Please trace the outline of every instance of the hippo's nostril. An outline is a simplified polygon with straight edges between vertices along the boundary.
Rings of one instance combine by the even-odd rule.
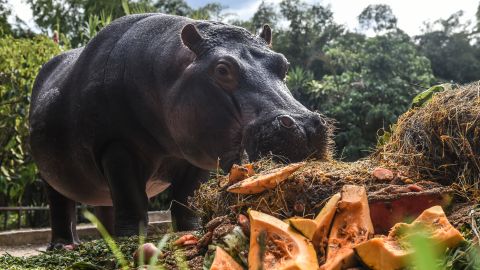
[[[279,120],[280,125],[286,128],[293,128],[295,124],[295,120],[291,117],[287,115],[281,115],[277,117],[278,122]]]

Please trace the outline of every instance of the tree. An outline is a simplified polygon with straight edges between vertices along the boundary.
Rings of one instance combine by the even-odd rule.
[[[264,24],[268,24],[269,25],[274,29],[278,19],[278,16],[275,10],[275,8],[273,4],[269,4],[262,0],[257,10],[253,16],[251,20],[252,28],[254,29],[250,29],[255,32],[262,28]]]
[[[339,155],[349,160],[354,160],[366,155],[369,149],[373,147],[377,140],[377,131],[395,122],[398,116],[407,110],[413,97],[423,89],[429,87],[433,78],[429,61],[416,50],[416,46],[405,33],[397,30],[383,35],[370,38],[354,33],[347,33],[330,44],[326,48],[326,55],[330,60],[331,67],[337,74],[327,75],[320,81],[314,81],[304,84],[299,97],[302,102],[312,109],[318,110],[333,118],[337,121],[337,135],[335,139]],[[299,96],[294,92],[295,97]]]
[[[192,11],[192,9],[185,1],[181,0],[157,0],[153,5],[156,9],[159,12],[176,15],[182,16],[186,16],[190,14]]]
[[[448,19],[441,19],[436,21],[432,24],[427,24],[426,29],[422,35],[416,37],[420,51],[430,59],[435,77],[440,81],[460,83],[466,83],[480,79],[480,49],[479,44],[474,42],[474,36],[468,29],[468,24],[461,24],[460,19],[464,12],[459,11],[453,14]]]
[[[8,21],[8,15],[9,17],[11,13],[11,9],[8,5],[7,0],[0,0],[0,36],[6,35],[8,34],[12,34],[12,27]]]
[[[41,66],[52,57],[60,52],[59,46],[50,39],[43,36],[38,36],[32,39],[28,38],[17,39],[10,36],[0,37],[0,125],[1,129],[0,136],[0,193],[1,203],[7,204],[21,204],[23,194],[25,190],[37,177],[37,170],[30,155],[27,141],[28,135],[28,128],[27,119],[31,90],[35,78]]]
[[[32,7],[34,19],[44,34],[50,34],[56,31],[65,36],[65,40],[68,40],[72,47],[78,47],[83,45],[99,31],[103,27],[111,21],[115,19],[128,14],[152,12],[161,12],[176,15],[191,17],[197,19],[208,19],[223,20],[223,16],[222,12],[225,7],[217,3],[210,3],[197,9],[193,9],[183,0],[104,0],[100,1],[94,0],[27,0]]]
[[[383,4],[377,4],[375,5],[368,5],[361,13],[358,17],[359,25],[364,29],[373,29],[376,33],[384,30],[389,30],[397,28],[397,19],[391,10],[390,6]]]
[[[338,36],[344,31],[342,26],[336,24],[333,19],[333,14],[329,7],[322,6],[319,4],[310,5],[299,0],[283,0],[280,4],[280,10],[283,17],[288,21],[289,27],[285,31],[281,31],[276,35],[274,35],[274,40],[273,45],[274,49],[284,54],[293,66],[301,66],[311,70],[314,74],[316,78],[320,78],[325,74],[329,72],[324,65],[324,55],[323,50],[326,44]]]

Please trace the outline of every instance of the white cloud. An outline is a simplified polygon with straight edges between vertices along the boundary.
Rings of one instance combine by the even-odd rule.
[[[398,27],[412,35],[420,34],[420,30],[423,25],[423,22],[428,21],[432,22],[440,18],[446,18],[452,14],[460,10],[464,11],[464,20],[470,20],[474,21],[478,5],[478,1],[468,0],[458,0],[454,1],[440,0],[326,0],[321,3],[330,4],[334,13],[335,20],[339,23],[347,25],[352,30],[358,27],[357,17],[365,7],[371,4],[388,4],[398,19]]]
[[[12,8],[13,13],[11,17],[9,18],[9,22],[14,23],[15,19],[15,16],[17,16],[21,19],[32,29],[37,30],[38,28],[35,23],[33,19],[33,14],[29,4],[27,4],[25,0],[9,0],[8,2],[9,4]]]
[[[443,0],[324,0],[319,3],[331,6],[335,19],[338,23],[346,25],[349,29],[353,30],[358,28],[357,17],[365,7],[371,4],[389,4],[398,19],[398,26],[409,34],[414,35],[419,34],[424,21],[432,21],[442,18],[446,18],[458,10],[464,10],[464,20],[470,20],[474,21],[478,5],[478,0],[457,0],[453,1]],[[15,14],[25,21],[29,26],[34,27],[35,25],[29,5],[25,3],[25,0],[8,0],[13,8]],[[239,8],[230,8],[225,11],[235,13],[238,18],[245,20],[251,18],[262,0],[247,1]],[[216,2],[213,0],[191,0],[187,2],[197,5],[208,2]],[[281,0],[267,0],[267,2],[278,4]],[[216,1],[228,5],[228,1],[220,1]],[[314,0],[306,0],[311,3],[319,2]]]

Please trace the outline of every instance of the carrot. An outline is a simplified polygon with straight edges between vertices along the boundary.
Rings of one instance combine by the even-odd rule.
[[[186,234],[177,239],[174,243],[174,245],[185,245],[186,242],[194,240],[198,242],[198,240],[194,235],[190,234]]]

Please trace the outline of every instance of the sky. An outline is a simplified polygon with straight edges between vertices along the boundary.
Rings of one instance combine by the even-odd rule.
[[[336,22],[347,26],[350,30],[354,31],[358,28],[357,17],[365,7],[371,4],[388,4],[392,9],[398,20],[398,27],[405,31],[410,35],[416,35],[421,33],[423,22],[428,21],[432,22],[440,18],[446,18],[455,12],[460,10],[464,11],[463,21],[470,20],[475,22],[475,15],[480,0],[373,0],[303,0],[310,3],[320,3],[323,5],[330,5]],[[254,13],[262,0],[185,0],[189,5],[196,8],[211,2],[218,2],[229,8],[225,12],[235,13],[237,18],[244,19],[249,19]],[[24,0],[8,0],[13,8],[15,14],[25,21],[30,26],[34,26],[31,10]],[[266,0],[266,2],[278,4],[281,0]]]

